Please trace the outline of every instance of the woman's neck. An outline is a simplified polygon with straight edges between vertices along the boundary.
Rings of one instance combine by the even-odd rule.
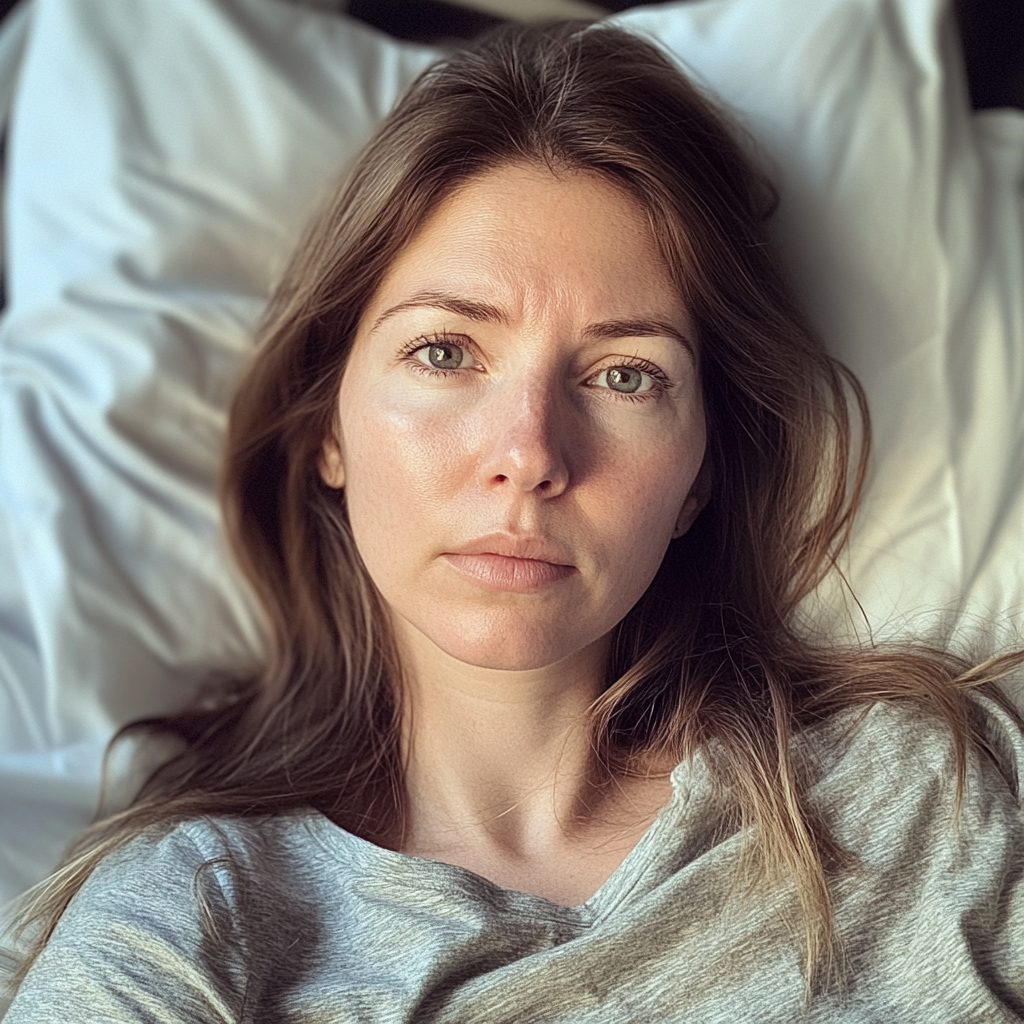
[[[399,634],[407,680],[403,700],[407,809],[405,833],[398,845],[402,851],[466,866],[507,887],[533,892],[569,904],[586,899],[619,863],[668,798],[669,786],[664,776],[644,786],[610,779],[593,751],[587,711],[602,688],[607,646],[604,640],[555,665],[521,672],[480,669],[451,659],[423,637]]]

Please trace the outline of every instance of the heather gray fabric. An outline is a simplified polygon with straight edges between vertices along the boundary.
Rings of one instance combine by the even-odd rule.
[[[9,1011],[5,1024],[97,1022],[473,1022],[805,1022],[987,1022],[1024,1020],[1024,821],[1017,795],[1024,744],[1013,724],[989,703],[977,708],[1004,767],[972,751],[960,830],[953,826],[953,747],[942,729],[915,710],[878,705],[805,732],[798,743],[814,774],[813,805],[861,865],[836,879],[837,916],[849,968],[846,990],[803,1003],[798,944],[792,934],[792,895],[783,891],[727,901],[738,849],[737,836],[716,837],[716,820],[702,760],[681,764],[674,774],[675,797],[600,892],[576,909],[503,889],[461,868],[389,852],[346,834],[314,812],[260,820],[194,820],[162,836],[146,835],[103,863],[71,905]]]

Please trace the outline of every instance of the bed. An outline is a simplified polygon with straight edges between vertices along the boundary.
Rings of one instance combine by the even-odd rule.
[[[23,0],[0,24],[0,114],[6,127],[4,205],[6,306],[0,326],[0,906],[43,876],[95,809],[104,748],[120,724],[183,706],[210,675],[244,673],[259,663],[264,642],[255,604],[224,550],[214,493],[227,401],[251,348],[251,331],[299,229],[407,84],[447,45],[397,39],[322,4],[261,0]],[[781,192],[772,228],[795,286],[827,347],[854,368],[866,387],[873,418],[876,454],[848,560],[808,604],[806,620],[828,637],[920,637],[981,657],[1024,640],[1024,112],[1008,108],[971,112],[952,10],[936,0],[692,0],[622,11],[620,24],[659,40],[704,86],[728,103]]]

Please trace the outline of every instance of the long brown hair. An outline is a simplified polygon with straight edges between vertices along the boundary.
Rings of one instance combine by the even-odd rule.
[[[829,964],[834,936],[827,867],[841,856],[809,814],[789,741],[795,730],[846,707],[878,700],[914,699],[934,709],[953,730],[960,758],[975,735],[966,711],[966,689],[990,684],[1011,665],[1007,659],[972,670],[945,653],[920,649],[837,649],[811,643],[795,625],[797,608],[829,571],[848,535],[864,478],[868,423],[863,394],[855,379],[816,344],[785,286],[763,230],[774,196],[724,116],[656,47],[612,27],[567,24],[502,29],[427,70],[384,123],[299,245],[261,323],[259,351],[231,406],[223,482],[224,515],[235,550],[264,607],[272,641],[269,662],[258,678],[240,681],[210,703],[148,725],[181,737],[187,748],[153,774],[127,810],[99,821],[83,835],[60,870],[36,890],[22,920],[37,925],[35,955],[76,890],[101,858],[148,827],[199,814],[263,814],[310,806],[362,836],[385,843],[402,829],[403,787],[398,735],[400,669],[382,610],[347,527],[343,496],[323,485],[316,467],[321,444],[334,425],[338,389],[357,323],[390,265],[437,204],[472,176],[513,161],[602,174],[640,203],[698,333],[708,434],[709,502],[688,533],[674,542],[648,591],[617,628],[607,687],[592,709],[593,741],[610,771],[629,771],[653,752],[679,759],[705,751],[732,820],[747,838],[747,859],[762,880],[793,880],[804,920],[806,977]]]

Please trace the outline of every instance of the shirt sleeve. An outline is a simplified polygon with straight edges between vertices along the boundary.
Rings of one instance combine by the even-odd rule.
[[[111,1021],[138,1024],[211,1024],[239,1020],[244,1000],[244,973],[241,954],[234,940],[225,862],[201,851],[183,825],[160,837],[141,836],[104,860],[69,904],[49,942],[23,981],[4,1019],[5,1024],[106,1024]]]

